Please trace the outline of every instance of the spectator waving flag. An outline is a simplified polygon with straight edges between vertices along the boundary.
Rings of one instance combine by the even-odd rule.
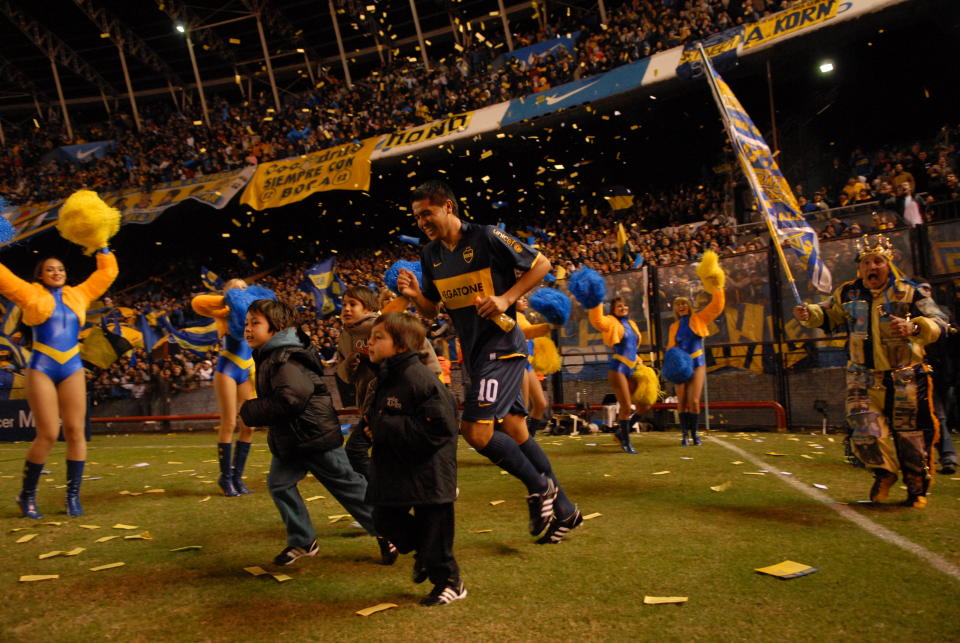
[[[318,318],[325,318],[332,314],[339,313],[342,302],[342,295],[345,289],[343,282],[334,272],[335,259],[331,257],[309,268],[306,273],[307,277],[302,284],[302,289],[313,296]]]
[[[815,288],[828,294],[832,289],[832,278],[829,270],[824,264],[820,253],[817,233],[806,222],[789,185],[779,168],[762,136],[730,88],[716,72],[701,46],[701,51],[706,77],[711,87],[729,136],[735,147],[738,158],[769,228],[772,239],[778,239],[780,243],[775,244],[798,305],[802,303],[791,273],[782,252],[781,244],[788,245],[804,263],[808,274]]]
[[[205,358],[209,352],[217,348],[219,341],[214,320],[210,319],[208,324],[180,329],[175,328],[164,313],[159,320],[162,326],[169,335],[169,341],[182,349]]]
[[[223,281],[217,274],[203,266],[201,266],[201,282],[207,290],[217,292],[221,291],[223,287]]]

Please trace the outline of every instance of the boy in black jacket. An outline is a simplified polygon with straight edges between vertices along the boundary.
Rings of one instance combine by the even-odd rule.
[[[374,523],[378,531],[395,544],[400,553],[415,552],[413,580],[418,583],[430,578],[435,587],[420,603],[427,606],[442,605],[466,597],[467,593],[453,555],[454,525],[454,503],[457,492],[456,476],[457,422],[454,399],[437,376],[421,363],[419,354],[410,348],[422,346],[426,330],[412,314],[387,313],[372,327],[369,343],[369,360],[380,367],[374,387],[368,395],[364,430],[373,444],[366,499],[373,507]]]
[[[254,351],[257,397],[244,403],[239,416],[250,426],[269,426],[268,445],[273,456],[268,477],[268,489],[286,526],[288,545],[273,561],[275,565],[287,565],[304,556],[314,556],[319,550],[315,531],[297,485],[309,471],[371,535],[376,535],[370,506],[364,502],[367,482],[351,468],[342,445],[340,426],[330,395],[321,379],[322,369],[315,356],[301,342],[295,329],[296,313],[287,303],[270,300],[256,300],[248,307],[244,336]],[[397,556],[395,549],[383,539],[378,538],[384,563],[391,564]]]

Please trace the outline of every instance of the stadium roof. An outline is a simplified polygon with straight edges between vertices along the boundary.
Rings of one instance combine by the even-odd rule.
[[[337,12],[346,54],[352,65],[380,64],[380,54],[409,58],[420,57],[410,0],[87,0],[0,0],[0,35],[4,44],[0,65],[0,111],[10,114],[30,112],[39,103],[57,105],[57,91],[50,60],[54,57],[67,104],[98,103],[114,99],[125,101],[127,92],[118,49],[122,43],[134,91],[139,95],[168,93],[170,88],[190,87],[195,83],[185,36],[176,30],[177,23],[190,31],[203,85],[234,85],[238,74],[246,84],[252,79],[255,93],[269,88],[255,14],[259,12],[280,92],[305,88],[308,81],[307,62],[327,67],[336,77],[343,74],[329,5]],[[419,22],[435,58],[452,49],[451,24],[470,22],[472,28],[502,29],[497,0],[416,0]],[[528,20],[534,13],[535,2],[506,1],[508,15]]]

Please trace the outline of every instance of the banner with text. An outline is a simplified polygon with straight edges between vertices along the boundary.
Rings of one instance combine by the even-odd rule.
[[[302,200],[315,193],[332,190],[368,190],[370,183],[370,158],[376,144],[381,137],[371,137],[358,143],[354,142],[295,158],[261,164],[241,197],[241,203],[251,206],[258,210],[278,207]]]

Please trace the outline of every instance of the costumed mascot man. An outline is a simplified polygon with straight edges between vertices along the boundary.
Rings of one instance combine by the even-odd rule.
[[[630,431],[634,416],[639,417],[647,412],[660,395],[659,379],[655,371],[644,364],[637,351],[640,344],[640,330],[629,317],[629,305],[623,297],[614,297],[610,303],[610,314],[603,314],[603,304],[606,294],[605,283],[602,277],[591,268],[583,267],[572,274],[568,286],[571,293],[587,311],[591,325],[601,333],[604,344],[614,349],[607,370],[609,384],[619,403],[617,437],[624,452],[628,454],[637,454],[630,441]]]
[[[694,312],[691,301],[686,297],[677,297],[672,304],[676,318],[669,328],[667,349],[664,359],[663,376],[676,385],[677,403],[682,434],[681,446],[700,446],[702,442],[698,434],[698,418],[700,411],[700,402],[705,383],[706,365],[703,339],[709,335],[709,326],[723,312],[725,305],[725,276],[716,253],[712,251],[705,251],[696,269],[705,291],[712,296],[708,305],[698,312]]]
[[[870,492],[871,502],[883,502],[901,471],[908,495],[905,506],[926,507],[928,490],[932,480],[932,446],[938,438],[938,424],[933,410],[932,379],[929,366],[924,363],[924,347],[936,340],[945,329],[938,309],[932,299],[922,294],[893,264],[894,250],[888,238],[877,234],[873,239],[866,235],[857,245],[858,279],[844,283],[836,289],[830,299],[818,305],[803,305],[794,308],[794,317],[806,327],[831,330],[846,323],[849,331],[846,410],[854,454],[873,472],[875,480]]]

